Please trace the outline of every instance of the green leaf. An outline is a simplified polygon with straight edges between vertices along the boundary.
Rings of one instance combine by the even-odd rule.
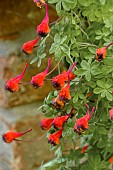
[[[38,57],[36,57],[32,60],[31,60],[30,64],[32,64],[38,60]]]
[[[87,80],[88,81],[92,80],[91,79],[91,73],[88,71],[85,72],[85,77]]]
[[[112,94],[107,91],[106,94],[107,99],[110,101],[112,101],[113,99]]]
[[[102,88],[98,87],[96,88],[92,91],[96,94],[100,94],[103,90]]]
[[[60,0],[48,0],[48,2],[52,4],[58,2]]]
[[[104,84],[106,84],[101,80],[97,80],[97,85],[102,88],[104,88]]]
[[[76,103],[78,100],[78,94],[76,94],[73,99],[73,103]]]
[[[105,3],[105,0],[99,0],[102,5],[106,4]]]
[[[90,67],[88,63],[84,60],[82,60],[81,65],[82,68],[86,70]]]
[[[66,44],[62,44],[60,47],[63,52],[69,56],[70,52],[69,48]]]

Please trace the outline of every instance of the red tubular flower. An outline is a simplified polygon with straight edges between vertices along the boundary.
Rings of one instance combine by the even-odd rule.
[[[109,46],[113,45],[113,42],[111,42],[111,43],[104,47],[96,49],[96,60],[99,61],[100,61],[106,58],[106,56],[107,50]]]
[[[68,83],[65,87],[61,87],[63,88],[59,91],[58,96],[59,94],[59,99],[62,101],[69,101],[71,99],[70,90],[70,82],[68,82]]]
[[[62,129],[65,122],[67,122],[68,118],[69,120],[70,114],[67,115],[54,118],[53,123],[52,121],[52,125],[54,126],[54,128],[58,129],[56,128]]]
[[[19,84],[23,77],[28,66],[27,62],[25,66],[25,67],[22,73],[19,75],[15,77],[10,79],[11,80],[8,80],[5,86],[5,89],[11,92],[14,92],[19,90]]]
[[[89,119],[90,120],[92,116],[92,114],[95,110],[95,108],[93,107],[91,112],[90,113],[89,107],[86,103],[87,110],[86,115],[81,118],[76,120],[76,122],[74,126],[74,130],[77,134],[81,135],[83,133],[89,128],[88,123]]]
[[[62,101],[58,98],[54,98],[52,101],[52,105],[53,105],[55,109],[60,109],[61,110],[64,106],[65,105],[63,101]]]
[[[113,120],[113,106],[112,109],[109,110],[110,119]]]
[[[73,72],[70,72],[69,75],[68,74],[70,81],[74,79],[75,79],[76,76],[75,75]],[[66,73],[66,70],[65,70],[61,73]],[[67,78],[66,82],[67,80],[68,82],[68,77]]]
[[[41,8],[44,3],[45,5],[45,1],[43,0],[33,0],[33,1],[36,5],[37,7]]]
[[[53,87],[57,89],[58,90],[60,90],[64,85],[66,80],[67,82],[68,78],[68,77],[71,72],[75,66],[76,64],[76,62],[74,62],[71,68],[65,73],[59,74],[58,76],[54,77],[53,76],[52,83]]]
[[[2,136],[3,140],[7,143],[11,143],[13,140],[17,140],[18,141],[16,138],[20,137],[29,132],[33,130],[32,129],[31,127],[30,129],[24,132],[8,132],[6,133]]]
[[[106,58],[107,48],[105,47],[100,48],[96,49],[96,60],[99,61],[100,61]]]
[[[51,133],[48,139],[48,143],[55,145],[61,144],[60,143],[60,137],[61,139],[63,129],[60,129],[60,130],[52,134]]]
[[[31,54],[32,53],[34,48],[36,44],[40,38],[40,37],[39,35],[36,39],[29,41],[23,44],[22,48],[21,48],[24,53],[27,54]]]
[[[50,31],[49,24],[49,20],[48,9],[48,5],[45,3],[44,5],[46,10],[46,14],[44,19],[43,20],[40,25],[37,26],[37,31],[38,35],[42,36],[43,37],[47,36],[47,35]]]
[[[85,152],[87,149],[89,145],[86,145],[82,148],[81,153],[85,153]]]
[[[51,59],[49,57],[48,61],[48,65],[45,71],[42,72],[32,77],[31,82],[31,84],[35,87],[33,88],[37,88],[43,85],[44,84],[44,80],[47,74],[50,67],[50,63]]]
[[[55,118],[43,118],[40,123],[40,126],[42,130],[49,130],[52,125],[52,123],[54,119]]]

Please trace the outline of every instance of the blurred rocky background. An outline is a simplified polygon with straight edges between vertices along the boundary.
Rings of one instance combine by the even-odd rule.
[[[7,80],[21,73],[26,62],[30,63],[31,59],[36,55],[36,49],[32,56],[27,56],[21,52],[21,47],[24,42],[31,40],[37,37],[36,30],[36,26],[41,22],[45,15],[45,10],[36,7],[32,0],[25,0],[27,1],[19,0],[6,0],[4,1],[0,1],[0,170],[31,170],[35,169],[42,164],[53,158],[53,152],[50,152],[46,137],[46,132],[40,131],[39,123],[43,115],[40,110],[37,110],[42,104],[44,98],[49,92],[52,88],[50,81],[46,81],[44,86],[39,89],[35,89],[30,85],[20,85],[20,90],[16,93],[10,93],[4,90],[4,86]],[[13,143],[8,145],[2,141],[2,134],[8,130],[23,131],[28,129],[30,127],[34,128],[32,133],[25,135],[25,139],[33,139],[38,137],[43,136],[40,140],[35,143]],[[32,76],[42,71],[46,68],[47,64],[47,59],[45,59],[39,69],[35,63],[29,66],[22,82],[30,82]],[[56,13],[53,6],[49,6],[49,10],[50,22],[54,22],[57,18]],[[55,64],[53,61],[51,68],[52,69]]]

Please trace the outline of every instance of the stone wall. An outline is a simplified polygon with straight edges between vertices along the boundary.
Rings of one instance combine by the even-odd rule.
[[[43,100],[44,98],[52,88],[50,82],[46,80],[46,85],[38,90],[32,89],[34,88],[29,85],[19,85],[21,86],[19,92],[12,94],[9,93],[4,90],[4,86],[7,80],[15,76],[20,74],[26,62],[30,62],[33,57],[36,56],[36,49],[35,49],[33,54],[29,57],[25,57],[27,56],[21,52],[21,47],[24,42],[31,40],[37,37],[36,30],[36,26],[41,22],[45,15],[45,9],[43,8],[41,9],[36,7],[32,0],[25,0],[27,1],[19,0],[6,0],[0,2],[0,56],[0,106],[5,107],[11,107],[17,105],[26,103],[30,103],[37,100]],[[32,76],[42,71],[46,68],[47,64],[47,59],[42,62],[41,68],[38,68],[36,64],[34,64],[30,65],[26,72],[25,77],[23,80],[24,82],[28,82],[30,81]],[[49,6],[49,8],[50,22],[55,21],[57,18],[56,13],[53,7]]]
[[[50,152],[46,137],[45,136],[37,142],[33,143],[13,143],[9,145],[3,142],[2,137],[2,133],[4,133],[8,130],[21,131],[25,130],[30,127],[34,128],[33,129],[33,133],[25,136],[26,139],[37,138],[43,135],[43,133],[39,126],[39,122],[43,115],[39,112],[37,110],[40,101],[44,99],[52,88],[50,81],[45,81],[45,85],[39,89],[35,89],[30,85],[26,85],[20,84],[20,88],[19,92],[14,93],[10,93],[6,91],[4,87],[7,80],[20,74],[24,67],[26,62],[30,63],[31,59],[36,55],[36,49],[31,57],[27,57],[21,51],[21,47],[24,42],[31,40],[37,37],[36,30],[36,26],[41,22],[45,15],[45,10],[37,8],[34,4],[32,0],[6,0],[0,2],[0,108],[0,126],[0,170],[29,170],[33,169],[53,158],[53,154],[54,153]],[[30,82],[32,76],[46,69],[47,63],[47,57],[43,62],[40,68],[38,68],[36,63],[29,66],[22,81],[23,82]],[[50,22],[56,21],[57,17],[53,7],[49,6]],[[55,63],[53,61],[50,70],[54,67]],[[37,104],[29,104],[35,101]],[[29,103],[28,106],[24,104]]]

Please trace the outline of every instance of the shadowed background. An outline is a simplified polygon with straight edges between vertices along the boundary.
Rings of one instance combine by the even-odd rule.
[[[1,135],[8,130],[21,131],[26,130],[31,127],[33,128],[33,132],[30,133],[23,137],[23,139],[32,139],[37,138],[45,134],[38,142],[34,143],[17,143],[7,144],[3,142],[0,136],[0,170],[31,170],[35,169],[42,164],[53,158],[53,153],[49,149],[46,136],[46,132],[44,132],[40,129],[39,125],[40,119],[44,116],[38,108],[42,105],[44,97],[52,90],[51,81],[46,81],[44,86],[39,89],[35,89],[30,85],[20,85],[20,91],[15,93],[10,93],[4,90],[4,86],[7,80],[14,76],[19,75],[22,71],[26,62],[30,63],[32,59],[36,54],[36,48],[31,56],[27,56],[21,52],[21,47],[24,42],[31,40],[37,37],[36,31],[36,27],[43,19],[45,15],[45,9],[40,9],[36,7],[32,0],[25,0],[27,1],[19,0],[6,0],[4,1],[0,1],[0,135]],[[29,66],[22,81],[25,82],[29,82],[32,76],[46,69],[47,63],[47,57],[43,62],[40,68],[38,68],[36,63]],[[53,6],[49,6],[49,10],[50,22],[54,22],[57,18],[56,13]],[[55,63],[52,62],[50,70],[54,67]]]

